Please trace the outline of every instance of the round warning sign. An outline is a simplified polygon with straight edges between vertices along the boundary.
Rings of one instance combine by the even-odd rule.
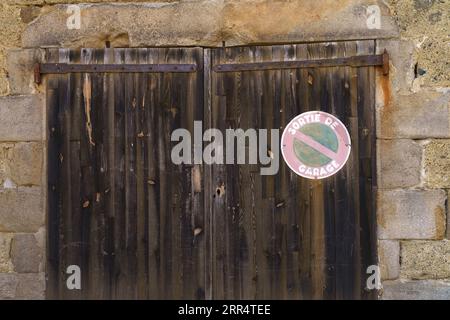
[[[318,111],[309,111],[301,114],[297,116],[288,124],[283,133],[281,141],[281,148],[283,157],[288,166],[297,174],[308,179],[322,179],[336,174],[346,163],[350,154],[351,148],[351,142],[349,134],[343,123],[337,118],[329,113]]]

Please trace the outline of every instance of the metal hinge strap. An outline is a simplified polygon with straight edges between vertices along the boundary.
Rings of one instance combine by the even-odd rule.
[[[41,81],[41,74],[54,74],[77,73],[182,73],[197,72],[197,64],[78,64],[56,63],[42,63],[35,65],[34,76],[35,74],[35,82],[39,84]]]
[[[366,55],[336,58],[309,60],[274,61],[230,64],[218,64],[212,67],[215,72],[228,72],[251,71],[273,70],[280,69],[312,68],[346,66],[354,67],[369,66],[382,66],[384,75],[389,74],[389,56],[386,50],[383,54],[377,55]]]

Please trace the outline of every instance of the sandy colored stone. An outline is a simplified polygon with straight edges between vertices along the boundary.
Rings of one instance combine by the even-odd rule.
[[[35,236],[32,234],[15,234],[12,240],[11,247],[11,259],[14,266],[14,271],[20,273],[35,273],[39,272],[39,267],[42,261],[43,253],[41,249],[38,245]]]
[[[39,16],[41,9],[42,8],[38,6],[28,5],[30,6],[21,7],[20,16],[23,23],[29,23]]]
[[[8,94],[9,90],[8,87],[9,89],[7,78],[7,76],[5,72],[0,71],[0,96],[4,96]]]
[[[413,40],[393,38],[395,39],[384,39],[378,40],[376,48],[378,54],[383,53],[385,49],[389,53],[390,63],[390,67],[388,79],[390,83],[392,93],[399,94],[403,94],[410,93],[415,76],[414,69],[416,58],[416,53],[417,49]]]
[[[381,275],[382,280],[396,279],[399,277],[400,263],[400,246],[399,241],[391,240],[378,240],[378,249],[379,263]]]
[[[15,295],[15,299],[28,300],[38,300],[45,299],[45,273],[31,273],[29,274],[18,274],[17,276],[18,280]]]
[[[446,238],[450,240],[450,212],[448,209],[447,212],[447,223],[446,234]],[[449,199],[450,195],[450,190],[448,190],[447,199]],[[447,209],[448,207],[448,201],[447,203]]]
[[[230,1],[207,1],[203,0],[144,4],[91,4],[81,5],[81,28],[77,30],[69,30],[66,24],[68,16],[66,5],[56,5],[43,8],[39,17],[28,25],[22,37],[23,47],[53,46],[80,47],[104,46],[105,41],[110,41],[112,46],[128,44],[133,47],[144,46],[222,46],[224,42],[228,45],[301,41],[323,41],[330,40],[393,37],[397,35],[397,27],[389,15],[387,8],[381,1],[377,2],[382,12],[382,29],[367,29],[367,5],[372,5],[374,1],[361,1],[347,0],[338,2],[333,0],[276,1],[264,0]]]
[[[9,49],[7,52],[6,66],[8,73],[10,93],[13,94],[28,94],[36,92],[36,86],[34,80],[34,65],[38,62],[42,62],[42,52],[37,49]]]
[[[418,143],[412,140],[406,139],[398,139],[396,140],[378,140],[379,168],[378,176],[380,188],[403,188],[416,186],[420,183],[422,160],[422,146]]]
[[[32,1],[45,1],[45,3],[49,4],[53,4],[82,3],[121,3],[133,2],[137,3],[141,2],[156,3],[162,2],[160,3],[171,2],[176,2],[180,0],[132,0],[134,1],[126,0],[29,0]],[[28,1],[26,0],[15,0],[17,1]],[[185,1],[187,0],[183,0],[181,1]]]
[[[0,300],[8,299],[12,299],[15,298],[18,284],[18,279],[17,274],[11,273],[0,273]]]
[[[0,96],[2,96],[7,95],[9,91],[9,87],[8,82],[6,70],[6,49],[0,46]]]
[[[18,185],[24,185],[28,186],[33,185],[41,185],[43,165],[43,147],[41,142],[23,142],[21,143],[15,143],[11,153],[10,166],[10,178]]]
[[[44,102],[41,96],[35,95],[25,95],[23,96],[16,96],[0,97],[0,141],[5,141],[9,142],[14,141],[42,141],[42,133]]]
[[[0,183],[3,184],[6,179],[10,180],[16,185],[21,185],[28,186],[41,184],[43,166],[43,147],[41,142],[23,142],[21,143],[0,143]]]
[[[402,263],[401,268],[401,278],[418,279],[439,279],[450,278],[450,241],[446,240],[442,241],[403,241],[401,244],[401,250],[402,254],[401,259]]]
[[[46,254],[47,234],[45,225],[44,227],[43,225],[34,235],[36,239],[37,246],[39,247],[41,254],[42,257],[39,266],[39,272],[45,272],[46,268],[46,258],[45,260]]]
[[[450,188],[450,139],[441,140],[433,140],[426,144],[424,150],[424,157],[425,183],[429,186],[435,188]]]
[[[450,92],[442,93],[435,90],[423,90],[417,93],[405,95],[395,95],[390,104],[380,108],[379,115],[379,122],[376,135],[380,138],[410,138],[414,139],[429,138],[446,138],[450,137]]]
[[[412,39],[418,48],[417,53],[417,63],[419,68],[426,72],[420,76],[423,83],[431,83],[437,86],[450,86],[450,74],[447,69],[450,63],[450,55],[447,54],[450,41],[448,37],[450,29],[450,1],[422,0],[389,0],[390,9],[398,24],[402,38]]]
[[[21,21],[20,12],[20,7],[16,6],[10,6],[2,2],[0,5],[0,46],[7,47],[20,47],[21,35],[26,25]]]
[[[395,281],[386,281],[382,283],[383,287],[382,299],[385,300],[450,300],[450,281],[426,280],[417,281],[403,280],[397,280]]]
[[[443,239],[445,232],[445,209],[446,193],[442,190],[380,190],[377,195],[377,212],[378,234],[378,239]]]
[[[46,0],[4,0],[2,1],[6,4],[13,5],[26,5],[41,4],[41,5],[47,2],[47,3],[50,1]]]
[[[13,265],[11,261],[10,252],[11,248],[12,234],[8,233],[0,233],[0,273],[5,273],[14,271],[13,270]]]
[[[43,207],[43,199],[41,191],[39,187],[28,188],[20,187],[22,188],[5,190],[6,189],[0,189],[0,232],[36,232],[45,224],[45,213]]]

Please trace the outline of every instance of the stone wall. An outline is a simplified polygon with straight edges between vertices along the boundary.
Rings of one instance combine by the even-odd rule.
[[[43,133],[44,115],[43,96],[33,84],[32,67],[40,50],[21,50],[21,36],[26,24],[27,19],[24,13],[33,4],[38,4],[39,1],[8,1],[0,3],[0,299],[41,299],[45,297],[45,193],[44,155],[45,143]]]
[[[450,241],[449,218],[447,201],[450,187],[450,58],[448,54],[450,42],[448,36],[450,29],[450,1],[418,0],[393,0],[388,2],[400,29],[400,38],[380,41],[378,50],[386,48],[392,54],[390,83],[385,83],[385,79],[379,78],[377,99],[378,173],[379,192],[378,197],[378,221],[379,257],[383,283],[383,299],[450,299]]]
[[[3,0],[0,5],[0,298],[45,298],[45,256],[46,182],[45,161],[46,138],[43,88],[33,84],[32,65],[43,57],[40,48],[52,46],[69,47],[104,47],[106,40],[113,46],[199,45],[204,46],[238,45],[257,43],[273,43],[363,39],[379,39],[376,46],[380,52],[385,48],[391,53],[391,74],[388,80],[380,74],[377,78],[377,95],[379,260],[382,273],[384,298],[450,298],[450,249],[447,201],[450,184],[450,117],[449,110],[450,90],[448,45],[450,0],[399,0],[383,1],[345,0],[341,1],[329,0],[276,1],[262,0],[144,1],[58,0]],[[82,3],[82,29],[70,31],[65,27],[67,3]],[[368,30],[365,23],[365,7],[376,2],[381,7],[382,29]]]

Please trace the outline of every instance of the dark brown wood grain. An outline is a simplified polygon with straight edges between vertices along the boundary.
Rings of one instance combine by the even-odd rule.
[[[46,75],[48,143],[48,297],[62,299],[365,299],[376,298],[376,293],[365,290],[367,266],[376,264],[375,190],[376,184],[374,92],[375,68],[371,66],[352,67],[343,65],[317,68],[277,68],[213,72],[214,66],[221,64],[247,64],[341,58],[374,54],[374,40],[348,42],[217,48],[52,49],[47,50],[47,63],[112,65],[185,64],[196,65],[196,72],[76,73]],[[217,128],[225,135],[225,129],[280,129],[280,134],[290,120],[300,113],[312,110],[321,110],[339,117],[349,130],[352,141],[352,152],[347,164],[339,173],[327,179],[314,181],[298,177],[281,159],[278,174],[262,177],[259,164],[173,164],[171,160],[171,133],[178,128],[187,129],[194,138],[194,121],[202,121],[203,129]],[[79,265],[82,273],[82,290],[68,290],[66,286],[68,265]]]

